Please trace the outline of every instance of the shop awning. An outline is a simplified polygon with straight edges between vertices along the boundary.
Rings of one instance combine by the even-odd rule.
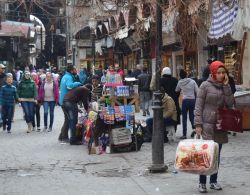
[[[11,21],[5,21],[1,23],[2,29],[1,27],[0,33],[0,37],[23,37],[27,38],[29,35],[30,30],[33,26],[34,28],[34,24],[30,23],[26,23]]]

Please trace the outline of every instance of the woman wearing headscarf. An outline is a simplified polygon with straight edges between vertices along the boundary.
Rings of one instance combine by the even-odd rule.
[[[21,102],[21,105],[23,109],[25,116],[25,120],[28,126],[27,133],[30,133],[32,129],[32,124],[34,120],[34,107],[37,101],[36,102],[37,95],[37,91],[35,82],[31,79],[31,75],[29,71],[25,71],[23,78],[18,87],[17,93],[18,91],[19,102]]]
[[[37,125],[37,131],[39,132],[41,130],[40,127],[40,109],[41,105],[39,101],[35,104],[34,113],[34,119],[32,123],[33,129],[32,129],[34,132]],[[39,91],[40,83],[39,77],[36,72],[32,72],[31,75],[32,80],[35,82],[36,86],[37,93]],[[36,122],[35,120],[36,118]]]
[[[219,144],[219,151],[218,158],[220,163],[220,153],[222,148],[222,144],[227,143],[228,139],[227,132],[225,131],[220,131],[216,129],[217,121],[217,109],[225,106],[228,107],[232,107],[234,102],[233,94],[229,84],[229,79],[227,74],[227,70],[222,62],[218,61],[211,62],[210,69],[211,75],[207,80],[202,83],[198,92],[195,107],[194,117],[195,130],[198,135],[201,135],[204,140],[213,140]],[[216,190],[222,190],[222,187],[217,183],[217,179],[218,173],[216,173],[210,176],[210,188]],[[199,182],[199,190],[202,194],[207,192],[206,185],[206,179],[207,179],[206,175],[200,175]]]

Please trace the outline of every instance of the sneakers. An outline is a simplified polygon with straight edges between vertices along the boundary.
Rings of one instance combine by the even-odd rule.
[[[146,110],[147,115],[150,116],[150,114],[149,110]]]
[[[37,127],[37,132],[40,132],[41,130],[41,128],[39,127]]]
[[[47,132],[51,132],[52,130],[52,128],[51,127],[47,129]]]
[[[182,136],[182,137],[179,138],[181,139],[187,139],[187,137],[186,136]]]
[[[146,116],[146,111],[143,111],[143,115],[141,116]]]
[[[207,191],[206,184],[199,184],[199,192],[202,193],[207,193]]]
[[[28,127],[27,133],[30,133],[32,129],[33,128],[32,123],[27,123]]]
[[[7,130],[7,133],[10,134],[12,132],[9,130]]]
[[[222,190],[222,187],[217,183],[210,183],[210,189],[219,190],[217,191]]]
[[[47,127],[44,127],[43,130],[43,132],[46,132],[47,131]]]

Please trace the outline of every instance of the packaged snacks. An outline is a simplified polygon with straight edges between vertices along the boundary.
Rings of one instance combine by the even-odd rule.
[[[218,170],[218,156],[219,148],[217,143],[211,140],[191,139],[186,139],[188,140],[183,140],[179,142],[176,153],[175,166],[175,167],[178,171],[196,174],[203,175],[211,175],[217,172]]]

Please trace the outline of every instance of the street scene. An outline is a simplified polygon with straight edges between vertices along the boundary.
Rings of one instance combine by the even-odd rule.
[[[151,143],[144,143],[140,151],[136,152],[93,155],[88,155],[87,149],[87,145],[77,146],[71,146],[67,144],[62,144],[57,140],[63,118],[63,115],[59,107],[56,107],[55,114],[55,127],[52,132],[33,132],[27,135],[21,108],[17,106],[13,126],[13,131],[10,135],[2,131],[0,133],[1,151],[0,178],[0,192],[4,195],[20,194],[31,195],[36,194],[41,195],[45,193],[49,195],[60,194],[64,195],[72,194],[76,195],[81,194],[101,194],[108,195],[112,194],[125,195],[131,194],[136,195],[160,195],[167,194],[172,195],[191,194],[189,195],[200,194],[197,190],[198,176],[186,173],[176,173],[174,167],[175,154],[177,143],[164,143],[164,152],[165,162],[168,167],[167,173],[155,174],[149,173],[148,168],[152,164]],[[249,162],[250,158],[249,153],[249,144],[250,132],[244,132],[244,134],[229,137],[229,142],[223,149],[219,179],[223,186],[223,191],[218,192],[209,190],[209,194],[217,194],[226,195],[231,194],[248,195],[250,188],[248,180],[250,171]],[[181,135],[181,127],[177,131],[177,136]]]
[[[20,195],[94,194],[98,195],[109,194],[125,195],[202,194],[242,195],[249,194],[250,164],[249,146],[250,130],[250,68],[249,63],[250,49],[250,0],[94,0],[0,0],[0,174],[0,195]]]

